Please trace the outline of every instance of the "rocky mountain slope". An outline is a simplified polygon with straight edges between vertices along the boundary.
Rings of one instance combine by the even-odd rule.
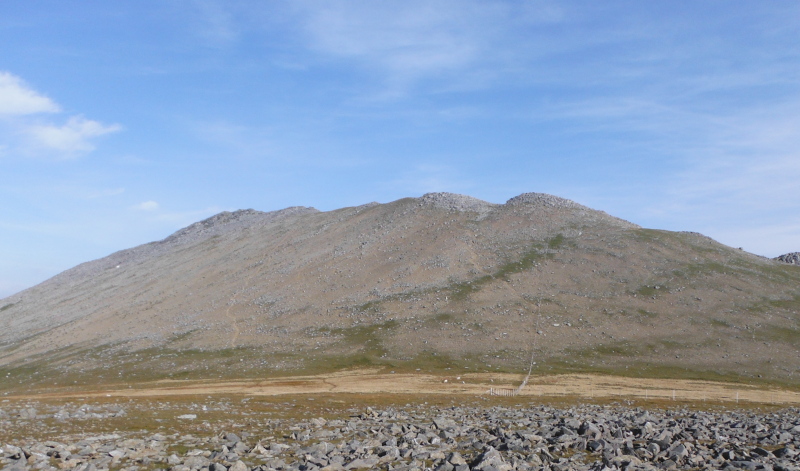
[[[331,370],[365,365],[414,370],[526,371],[532,355],[538,372],[588,371],[618,374],[800,383],[800,268],[728,247],[699,234],[646,229],[559,197],[528,192],[499,206],[462,195],[437,193],[381,204],[372,204],[326,212],[298,207],[267,213],[251,210],[222,213],[181,230],[167,238],[77,266],[37,286],[0,301],[0,377],[4,386],[125,382],[159,379],[242,377]]]

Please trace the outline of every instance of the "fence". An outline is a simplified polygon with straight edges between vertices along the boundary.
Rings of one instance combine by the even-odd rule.
[[[498,388],[489,388],[489,396],[499,396],[508,397],[515,396],[519,393],[519,389]]]
[[[629,400],[692,402],[698,403],[703,402],[755,403],[783,405],[800,404],[800,391],[784,390],[773,388],[761,388],[743,385],[741,389],[729,385],[678,380],[675,388],[643,384],[610,384],[615,380],[607,377],[601,383],[591,384],[571,382],[565,377],[563,382],[550,382],[543,384],[523,384],[518,387],[493,387],[483,393],[492,396],[504,397],[527,396],[593,398],[615,398]]]

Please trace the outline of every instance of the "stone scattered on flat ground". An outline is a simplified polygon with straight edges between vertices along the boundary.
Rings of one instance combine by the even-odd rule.
[[[539,405],[505,406],[438,406],[414,403],[399,407],[349,409],[331,416],[290,418],[250,406],[249,402],[208,398],[205,404],[174,405],[167,402],[129,403],[127,408],[120,404],[51,405],[32,402],[24,404],[0,404],[0,456],[0,470],[87,471],[115,470],[140,471],[163,469],[178,471],[358,470],[363,469],[397,470],[482,471],[539,470],[567,471],[703,469],[800,470],[800,409],[760,410],[717,409],[704,411],[685,408],[647,409],[622,405],[581,405],[558,407]],[[85,432],[86,424],[101,425],[106,421],[121,427],[112,433]],[[303,415],[302,401],[295,400],[275,405],[276,410],[294,410]],[[168,422],[160,417],[178,417],[178,406],[198,419]],[[154,416],[147,430],[134,427],[135,420]]]

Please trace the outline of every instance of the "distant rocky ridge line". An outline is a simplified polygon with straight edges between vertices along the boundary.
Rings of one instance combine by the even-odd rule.
[[[179,230],[161,241],[161,243],[166,243],[178,240],[187,237],[202,235],[214,230],[217,230],[225,226],[237,225],[241,226],[274,221],[281,218],[305,214],[318,213],[320,211],[312,207],[294,206],[283,209],[269,212],[264,212],[251,209],[238,210],[233,212],[225,211],[198,222]]]
[[[588,209],[588,208],[571,200],[544,193],[524,193],[508,200],[505,204],[510,205],[535,204],[559,208]]]
[[[260,224],[272,222],[282,218],[322,212],[314,207],[293,206],[280,210],[265,212],[252,209],[237,210],[232,212],[224,211],[201,221],[197,222],[177,231],[163,240],[154,243],[169,243],[188,238],[195,239],[201,236],[213,236],[223,227],[227,230],[255,224]],[[504,205],[492,203],[467,195],[445,192],[429,192],[418,198],[419,206],[430,206],[451,211],[485,213]],[[572,209],[590,209],[571,200],[544,193],[529,192],[518,195],[508,200],[505,205],[510,206],[518,206],[525,205]],[[375,201],[358,207],[365,209],[381,205]]]
[[[775,260],[783,262],[789,264],[800,265],[800,252],[793,252],[784,254],[775,258]]]
[[[54,276],[49,280],[59,283],[69,283],[79,278],[92,277],[99,272],[148,259],[170,250],[172,246],[198,242],[225,233],[230,233],[244,228],[265,225],[287,218],[318,213],[322,212],[314,207],[294,206],[267,212],[250,209],[222,212],[178,230],[164,239],[121,250],[103,258],[83,263]],[[419,205],[454,211],[479,213],[482,217],[492,210],[505,205],[492,203],[466,195],[444,192],[431,192],[417,198]],[[556,208],[590,209],[570,200],[549,194],[532,192],[521,194],[508,200],[506,206],[540,206]],[[381,205],[375,201],[359,207],[365,209]]]
[[[464,212],[468,211],[482,213],[487,212],[498,205],[466,195],[442,192],[435,192],[423,195],[419,200],[421,206],[428,205],[444,209],[453,210]]]
[[[197,242],[219,235],[248,227],[265,224],[296,215],[316,213],[321,212],[313,207],[305,207],[297,206],[269,212],[264,212],[251,209],[239,210],[231,212],[225,211],[181,229],[161,240],[147,243],[128,249],[121,250],[102,258],[83,263],[54,276],[51,280],[57,283],[70,283],[79,278],[92,277],[102,271],[119,268],[124,265],[135,264],[170,251],[174,246]]]
[[[466,212],[474,212],[483,213],[505,205],[492,203],[473,197],[466,195],[443,192],[434,192],[425,194],[420,199],[420,205],[429,205],[444,209]],[[514,206],[527,205],[544,206],[554,208],[581,209],[590,209],[571,200],[544,193],[529,192],[521,194],[510,199],[504,204],[507,206]]]

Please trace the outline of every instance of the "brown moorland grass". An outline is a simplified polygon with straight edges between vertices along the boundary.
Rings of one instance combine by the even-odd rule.
[[[524,378],[520,375],[501,373],[454,373],[447,375],[387,372],[381,369],[344,370],[329,374],[275,378],[214,381],[165,380],[132,384],[127,387],[61,388],[7,394],[5,398],[18,399],[120,398],[186,397],[209,395],[239,395],[255,397],[283,396],[287,397],[329,395],[373,395],[391,397],[411,396],[419,398],[453,396],[491,397],[495,400],[501,399],[490,395],[490,389],[515,389]],[[676,379],[640,378],[584,374],[561,374],[544,376],[533,376],[519,394],[519,398],[536,399],[561,398],[578,401],[591,400],[627,400],[702,404],[706,403],[800,405],[800,391],[753,384]]]

